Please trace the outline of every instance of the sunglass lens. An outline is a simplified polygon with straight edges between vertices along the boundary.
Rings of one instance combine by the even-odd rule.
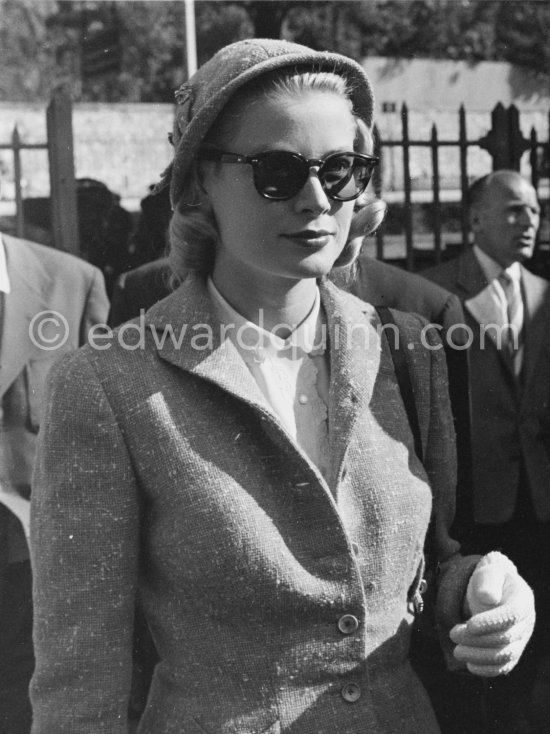
[[[254,171],[255,185],[259,192],[267,198],[284,200],[292,197],[301,189],[307,179],[309,171],[307,164],[299,157],[287,151],[273,151],[258,156],[258,161]]]
[[[360,195],[365,189],[371,177],[373,168],[372,164],[358,157],[349,154],[341,155],[335,154],[326,160],[319,173],[323,185],[328,195],[337,200],[351,200]]]

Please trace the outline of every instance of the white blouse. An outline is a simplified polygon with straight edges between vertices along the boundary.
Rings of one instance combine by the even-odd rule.
[[[291,334],[285,339],[249,321],[232,308],[209,277],[207,287],[218,318],[228,338],[232,340],[264,396],[269,407],[292,438],[304,451],[325,477],[328,472],[328,423],[329,363],[326,348],[326,326],[321,307],[318,288],[312,308],[303,321],[295,327]]]

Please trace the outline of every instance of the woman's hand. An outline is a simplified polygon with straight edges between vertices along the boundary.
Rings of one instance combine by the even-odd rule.
[[[469,672],[480,676],[491,677],[508,673],[515,667],[533,631],[535,619],[534,597],[531,589],[519,574],[513,563],[505,556],[497,552],[492,552],[482,558],[477,565],[468,584],[464,606],[465,616],[470,617],[469,621],[454,626],[450,632],[451,639],[457,645],[454,651],[455,658],[466,663]]]

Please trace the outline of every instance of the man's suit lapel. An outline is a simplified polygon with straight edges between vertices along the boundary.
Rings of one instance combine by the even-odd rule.
[[[472,249],[468,249],[459,259],[457,279],[457,285],[461,292],[460,296],[464,303],[465,311],[473,320],[476,326],[482,327],[489,323],[496,323],[498,328],[498,322],[493,315],[478,311],[474,305],[470,308],[466,302],[478,295],[489,283]],[[503,349],[498,349],[496,343],[497,333],[494,328],[484,330],[484,341],[480,344],[480,348],[494,349],[501,363],[512,383],[517,387],[518,382],[514,370],[513,362],[509,353]]]
[[[2,235],[6,251],[7,265],[10,280],[11,292],[5,296],[4,301],[2,334],[0,348],[0,397],[2,396],[38,348],[33,343],[29,334],[29,329],[33,319],[39,313],[48,309],[47,291],[51,280],[34,254],[21,240],[15,240],[7,235]]]
[[[457,258],[457,275],[456,282],[460,297],[464,300],[474,297],[489,284],[482,269],[472,249],[468,249],[464,254]]]

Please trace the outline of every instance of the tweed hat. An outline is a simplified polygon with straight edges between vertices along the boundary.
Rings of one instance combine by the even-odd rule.
[[[174,127],[171,139],[174,149],[173,161],[163,174],[162,180],[156,187],[157,192],[169,184],[172,207],[176,205],[181,196],[185,180],[191,165],[206,134],[224,107],[238,90],[250,81],[275,70],[285,68],[304,68],[333,72],[345,78],[348,82],[355,113],[371,127],[373,119],[374,96],[369,80],[361,66],[350,58],[335,53],[315,51],[305,46],[281,40],[269,39],[249,39],[236,42],[223,48],[197,70],[195,74],[176,91],[176,109]]]

